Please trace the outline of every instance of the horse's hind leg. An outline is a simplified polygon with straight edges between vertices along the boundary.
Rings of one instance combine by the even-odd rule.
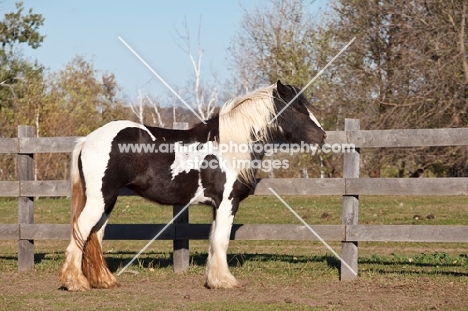
[[[103,256],[102,249],[102,241],[106,224],[110,215],[105,212],[96,226],[92,230],[84,246],[83,251],[82,267],[83,273],[89,281],[91,287],[96,288],[112,288],[119,287],[120,284],[115,276],[111,273]]]
[[[75,214],[72,223],[72,231],[71,240],[66,250],[65,257],[65,261],[59,273],[59,279],[63,286],[70,291],[85,291],[90,289],[91,285],[87,277],[83,272],[82,268],[83,254],[83,250],[90,250],[86,246],[87,242],[92,230],[99,222],[103,216],[104,212],[104,205],[101,198],[88,197],[82,211]]]
[[[227,251],[229,244],[231,229],[234,218],[233,211],[237,210],[237,207],[233,209],[233,204],[238,204],[232,200],[224,199],[216,211],[216,215],[212,227],[210,237],[210,243],[205,278],[205,286],[209,288],[232,288],[240,286],[229,270],[227,259]]]
[[[72,291],[85,291],[90,290],[90,285],[87,279],[83,274],[81,269],[82,255],[82,250],[73,236],[66,250],[65,255],[65,260],[63,264],[59,273],[59,280],[63,288]]]

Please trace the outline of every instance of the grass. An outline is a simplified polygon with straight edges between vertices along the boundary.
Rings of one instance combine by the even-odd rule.
[[[375,196],[360,198],[359,223],[376,225],[381,224],[422,224],[441,225],[464,224],[468,223],[468,213],[464,213],[466,202],[466,197],[382,197]],[[428,264],[437,265],[442,253],[455,267],[466,263],[466,257],[456,253],[465,248],[463,243],[392,243],[360,242],[360,259],[362,264],[377,264],[380,257],[383,265],[387,266],[391,263],[399,264],[406,263],[405,255],[413,267],[426,260]],[[271,223],[300,224],[299,220],[273,196],[251,196],[242,203],[234,223]],[[116,204],[109,223],[167,223],[172,217],[172,208],[165,206],[161,206],[137,197],[121,197]],[[308,197],[283,196],[285,200],[310,224],[341,224],[341,196]],[[322,249],[324,257],[326,249],[318,242],[291,241],[232,241],[230,248],[232,254],[254,253],[284,256],[291,254],[295,256],[311,256],[318,250]],[[68,223],[70,217],[69,208],[70,204],[69,199],[40,199],[35,202],[34,223]],[[40,260],[38,268],[50,261],[60,261],[66,241],[36,241],[36,251]],[[115,254],[123,259],[139,250],[147,242],[143,241],[105,241],[105,251],[109,254]],[[15,200],[0,200],[0,223],[15,223],[17,215]],[[190,209],[190,223],[210,223],[212,215],[211,207],[193,205]],[[0,271],[9,268],[13,269],[17,243],[10,241],[2,241],[0,245],[1,254],[7,255],[11,262],[4,262]],[[192,261],[198,261],[196,254],[206,254],[207,241],[191,241]],[[169,256],[172,246],[172,241],[159,241],[154,244],[165,257]],[[254,261],[259,258],[244,255],[234,260]],[[340,243],[331,243],[333,248],[339,251]],[[414,215],[419,215],[421,219],[415,219]],[[408,250],[416,250],[408,255]],[[204,264],[204,258],[199,264]],[[170,259],[166,264],[170,265]]]
[[[370,196],[360,197],[359,218],[359,224],[434,224],[441,225],[466,224],[468,220],[468,213],[464,212],[467,201],[466,197],[458,196],[436,197]],[[236,223],[273,223],[296,224],[300,223],[281,202],[272,196],[251,196],[242,202],[235,219]],[[161,206],[138,197],[120,197],[111,216],[110,223],[164,223],[172,219],[172,208],[165,206]],[[338,196],[325,196],[321,197],[311,196],[284,196],[285,201],[298,212],[300,216],[312,224],[340,224],[342,198]],[[70,199],[46,199],[42,198],[35,201],[34,223],[68,223],[70,218]],[[17,201],[10,199],[0,199],[0,224],[11,224],[17,222]],[[211,223],[212,212],[210,207],[204,206],[192,206],[190,210],[190,223]],[[421,220],[414,219],[415,214],[421,216]],[[430,214],[435,219],[427,219]]]
[[[211,292],[197,292],[203,299],[174,298],[172,302],[182,309],[187,305],[192,309],[203,310],[230,310],[235,308],[249,310],[295,310],[308,309],[311,298],[321,300],[310,294],[310,289],[325,284],[332,284],[350,292],[354,290],[352,286],[363,287],[378,283],[381,288],[393,288],[395,284],[418,284],[422,278],[432,284],[458,284],[466,289],[468,282],[468,258],[465,243],[429,243],[359,242],[359,281],[353,285],[338,285],[340,262],[320,242],[298,241],[231,241],[228,260],[232,272],[238,279],[248,283],[247,289],[243,289],[242,299],[231,306],[210,298]],[[465,197],[360,197],[359,224],[414,224],[448,225],[468,223]],[[125,296],[129,305],[136,299],[129,288],[134,286],[146,289],[145,284],[164,284],[169,293],[187,290],[177,288],[179,282],[191,288],[199,288],[202,283],[207,255],[208,241],[190,241],[190,269],[184,277],[172,274],[172,241],[155,241],[120,278],[122,283],[131,284],[123,291],[118,291],[119,295]],[[63,260],[63,253],[69,241],[35,241],[35,271],[28,274],[17,274],[17,241],[0,241],[0,284],[5,283],[9,275],[26,278],[56,282],[55,276]],[[243,202],[236,217],[235,223],[276,223],[297,224],[301,223],[275,197],[253,196]],[[172,217],[172,208],[158,205],[137,197],[120,197],[111,217],[110,223],[167,223]],[[336,196],[320,197],[304,197],[284,196],[285,201],[310,224],[341,224],[341,197]],[[112,271],[119,271],[148,241],[104,241],[104,253]],[[40,199],[35,202],[35,223],[69,223],[69,199]],[[0,203],[0,223],[16,223],[17,205],[15,200],[2,199]],[[212,215],[211,207],[195,206],[190,209],[190,223],[210,223]],[[1,294],[11,310],[30,308],[16,292]],[[172,309],[163,301],[143,301],[138,301],[141,309]],[[102,299],[110,295],[108,291],[91,291],[81,296],[91,302]],[[53,293],[56,309],[70,308],[68,298],[61,293]],[[333,302],[325,301],[325,309],[340,310],[340,300],[329,299]],[[27,303],[47,299],[33,291]],[[123,305],[104,305],[99,308],[106,309],[128,308]],[[329,242],[330,246],[340,254],[340,242]],[[289,296],[283,288],[289,288],[296,293]],[[250,299],[251,290],[259,295]],[[270,295],[277,290],[276,298]],[[418,220],[414,218],[415,214],[421,216]]]

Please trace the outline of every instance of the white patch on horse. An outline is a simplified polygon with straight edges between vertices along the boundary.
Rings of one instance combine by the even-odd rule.
[[[93,132],[78,142],[81,146],[81,158],[83,175],[86,186],[86,204],[76,223],[77,232],[78,236],[82,236],[84,240],[86,240],[93,227],[103,216],[105,208],[105,201],[102,192],[102,181],[109,162],[110,154],[112,147],[112,143],[116,135],[123,129],[135,127],[147,131],[154,140],[155,138],[146,127],[137,123],[129,121],[115,121],[107,124]],[[84,241],[77,241],[83,243]]]
[[[114,121],[109,123],[89,134],[83,144],[81,151],[81,157],[83,172],[85,177],[87,197],[96,196],[99,194],[102,200],[102,204],[104,204],[104,199],[101,192],[103,178],[109,162],[112,143],[116,135],[121,131],[127,128],[139,128],[148,132],[153,141],[156,139],[146,127],[138,123],[130,121]]]
[[[315,123],[316,123],[316,125],[322,129],[323,129],[323,128],[320,123],[311,111],[307,108],[307,110],[309,114],[310,119]]]
[[[206,197],[202,194],[200,195],[198,195],[192,202],[192,204],[197,204],[209,202],[214,203],[213,199],[210,197]],[[200,193],[201,190],[202,192],[203,187],[201,182],[201,178],[199,176],[198,183],[198,188],[195,193]],[[193,199],[192,197],[191,201]]]
[[[178,175],[183,172],[187,173],[191,170],[197,170],[199,171],[202,166],[209,163],[202,163],[206,156],[213,155],[220,159],[220,154],[219,149],[217,144],[211,141],[206,142],[208,143],[200,143],[184,144],[177,141],[174,145],[174,153],[175,157],[174,161],[170,167],[172,176],[172,181]],[[218,165],[220,169],[224,170],[223,169],[222,165]]]
[[[210,244],[206,272],[206,285],[211,288],[230,288],[238,286],[238,283],[234,276],[230,273],[226,257],[229,244],[230,235],[234,218],[232,211],[232,199],[229,198],[233,190],[233,186],[237,178],[237,174],[233,171],[228,171],[226,174],[226,182],[224,186],[223,197],[220,205],[216,211],[216,217],[213,223],[210,236]]]

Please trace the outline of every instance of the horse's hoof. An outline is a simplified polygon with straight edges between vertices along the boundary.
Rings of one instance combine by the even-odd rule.
[[[230,275],[229,275],[222,278],[209,278],[208,276],[204,284],[206,288],[211,289],[229,289],[236,288],[240,287],[240,283],[236,280],[234,276]]]
[[[98,283],[92,283],[91,286],[92,288],[103,289],[108,289],[117,288],[121,286],[119,281],[116,279],[112,279],[114,280],[109,280]]]
[[[59,280],[61,284],[62,284],[61,289],[65,289],[72,292],[80,292],[92,290],[89,282],[86,277],[82,274],[67,275],[66,271],[61,271],[59,275]]]
[[[82,292],[91,290],[91,288],[88,282],[67,282],[62,285],[62,289],[66,289],[67,291],[74,292]]]

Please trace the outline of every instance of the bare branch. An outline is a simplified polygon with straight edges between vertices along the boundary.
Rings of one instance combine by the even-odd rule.
[[[467,15],[467,5],[465,1],[463,1],[463,6],[462,10],[459,37],[460,54],[462,55],[461,60],[463,67],[464,74],[465,84],[468,88],[468,64],[466,60],[465,38],[465,31]]]
[[[150,104],[153,109],[154,113],[152,114],[155,126],[164,127],[165,125],[161,117],[161,113],[160,113],[158,104],[153,101],[147,94],[145,97]],[[154,117],[154,115],[156,115],[157,119],[157,122],[155,122]]]
[[[141,92],[141,88],[139,91],[139,95],[137,97],[137,102],[135,103],[130,103],[129,105],[131,109],[131,111],[135,114],[137,118],[139,123],[144,124],[144,97]]]
[[[201,16],[200,16],[197,34],[197,43],[198,47],[196,55],[192,54],[190,31],[186,19],[184,19],[183,27],[185,31],[183,35],[177,30],[179,37],[179,42],[177,42],[179,48],[187,54],[190,60],[194,74],[192,93],[194,103],[199,114],[205,119],[210,118],[214,113],[215,108],[218,102],[218,98],[217,91],[211,95],[207,100],[205,91],[209,86],[204,83],[202,77],[202,67],[204,52],[203,48],[201,46]]]

